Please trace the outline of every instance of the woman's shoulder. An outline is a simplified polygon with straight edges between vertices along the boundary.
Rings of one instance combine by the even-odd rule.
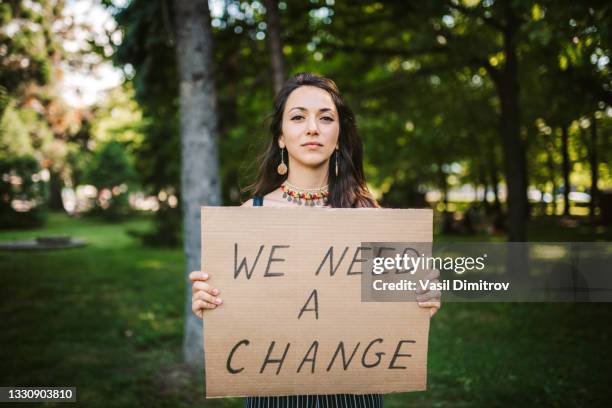
[[[255,196],[242,204],[241,207],[252,207],[256,205],[261,206],[263,205],[268,206],[281,206],[287,203],[285,200],[281,200],[280,197],[281,197],[276,190],[269,193],[264,196]]]
[[[278,189],[273,191],[258,199],[262,202],[263,206],[272,207],[279,207],[288,206],[287,200],[282,198],[282,192]],[[246,201],[240,207],[253,207],[256,196],[252,198]]]

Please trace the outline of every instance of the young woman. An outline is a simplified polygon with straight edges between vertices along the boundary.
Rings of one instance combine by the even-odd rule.
[[[254,196],[242,206],[301,206],[307,208],[316,206],[342,208],[379,207],[366,186],[362,162],[362,142],[357,132],[354,114],[343,101],[335,83],[329,79],[309,73],[301,73],[290,79],[276,97],[270,129],[271,140],[261,162],[258,179],[253,187]],[[338,395],[271,397],[246,397],[244,407],[266,406],[271,402],[273,406],[310,407],[383,407],[383,397],[377,394],[355,395]],[[193,294],[192,311],[201,318],[205,309],[214,309],[222,304],[219,290],[206,283],[208,276],[206,272],[196,271],[190,274]],[[431,316],[440,308],[439,293],[423,292],[417,295],[420,307],[430,308]],[[429,277],[435,281],[437,277],[437,271]]]

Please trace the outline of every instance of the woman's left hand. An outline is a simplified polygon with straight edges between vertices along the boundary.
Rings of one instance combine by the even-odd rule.
[[[433,316],[438,310],[441,306],[441,292],[438,290],[429,290],[429,288],[423,290],[419,285],[415,291],[416,295],[416,299],[419,306],[425,308],[429,308],[430,312],[430,316]],[[439,275],[440,275],[438,270],[431,270],[425,277],[420,280],[424,282],[429,280],[428,285],[435,283],[439,283]]]

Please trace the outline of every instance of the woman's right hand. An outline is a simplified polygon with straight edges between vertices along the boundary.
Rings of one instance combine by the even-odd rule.
[[[189,278],[192,282],[192,310],[195,315],[202,319],[204,310],[207,309],[215,309],[217,306],[222,304],[222,299],[218,297],[220,291],[216,288],[214,288],[206,282],[209,277],[206,272],[198,271],[194,271],[189,274]]]

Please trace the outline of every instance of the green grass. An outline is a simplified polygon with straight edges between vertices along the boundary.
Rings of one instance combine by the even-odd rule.
[[[41,235],[64,234],[86,239],[90,245],[84,248],[50,251],[0,253],[0,359],[2,366],[0,385],[5,386],[77,386],[80,407],[149,407],[242,406],[239,398],[204,401],[201,373],[192,371],[181,361],[184,287],[182,250],[145,248],[127,234],[128,229],[147,229],[148,219],[142,218],[119,224],[107,224],[91,219],[71,219],[62,215],[52,215],[46,229],[36,231],[0,232],[0,241]],[[424,406],[602,406],[610,399],[609,375],[612,359],[609,346],[612,337],[611,304],[456,304],[445,304],[431,322],[428,387],[426,392],[388,395],[385,399],[385,407]],[[562,227],[546,219],[530,223],[530,238],[541,240],[610,240],[610,230],[591,227]],[[466,238],[472,240],[489,240],[482,236]]]
[[[138,220],[120,224],[106,224],[90,219],[76,220],[54,214],[45,231],[2,232],[0,239],[14,239],[43,234],[65,234],[86,239],[88,247],[51,251],[0,253],[0,308],[2,312],[0,358],[3,364],[1,385],[72,385],[78,387],[78,397],[83,406],[117,407],[124,406],[193,406],[203,392],[199,377],[189,372],[180,359],[183,323],[183,256],[181,250],[145,249],[125,232],[129,229],[144,229],[147,221]]]

